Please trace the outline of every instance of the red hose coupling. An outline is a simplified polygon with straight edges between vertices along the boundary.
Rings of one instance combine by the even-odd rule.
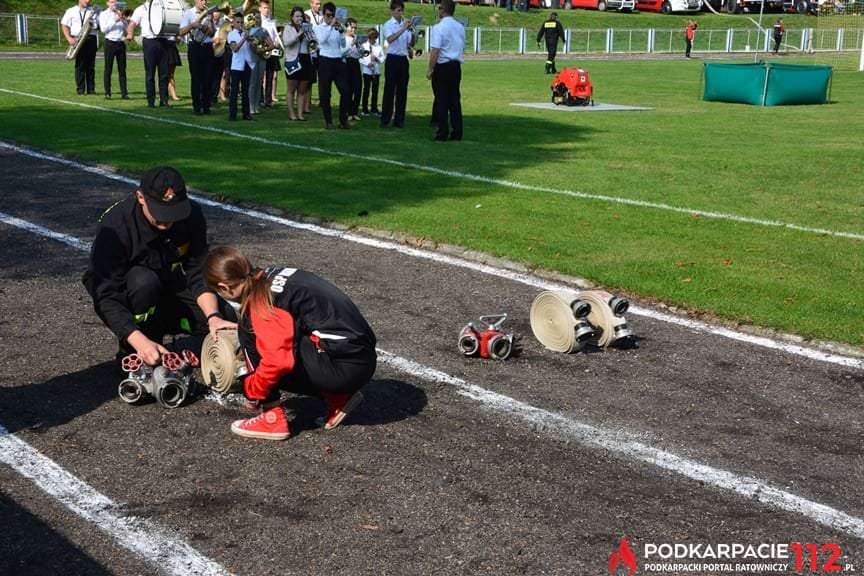
[[[180,355],[175,352],[169,352],[162,355],[162,364],[167,370],[175,372],[181,370],[185,364],[183,360]]]
[[[143,363],[143,362],[136,352],[128,355],[121,360],[121,365],[123,370],[130,373],[133,373],[138,371]]]
[[[183,350],[182,355],[183,360],[190,366],[194,368],[194,367],[198,367],[200,363],[199,359],[195,353],[190,350],[186,349],[187,350]]]

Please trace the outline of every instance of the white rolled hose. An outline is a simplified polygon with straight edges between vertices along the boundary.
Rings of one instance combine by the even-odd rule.
[[[224,395],[236,390],[240,382],[239,378],[246,373],[245,362],[240,351],[239,337],[236,330],[220,330],[218,339],[214,339],[208,334],[205,338],[202,346],[201,363],[202,378],[205,385],[220,394]]]
[[[570,353],[580,350],[587,341],[604,348],[631,334],[623,315],[628,305],[627,301],[616,297],[606,292],[593,290],[576,292],[556,291],[545,291],[537,296],[531,306],[530,319],[532,330],[537,340],[547,348],[556,352]]]

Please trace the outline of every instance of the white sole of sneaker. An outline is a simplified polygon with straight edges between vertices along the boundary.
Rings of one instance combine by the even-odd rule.
[[[240,427],[240,424],[245,420],[237,420],[231,424],[231,432],[239,436],[251,438],[270,440],[284,440],[290,437],[290,433],[272,433],[248,431]]]
[[[359,391],[351,397],[343,408],[330,421],[325,424],[324,428],[327,430],[331,430],[339,426],[344,419],[363,401],[363,394]]]

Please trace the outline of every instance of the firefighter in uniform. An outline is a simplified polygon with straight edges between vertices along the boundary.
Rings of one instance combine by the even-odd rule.
[[[545,74],[551,74],[557,73],[555,62],[559,38],[563,43],[565,39],[564,29],[561,23],[557,19],[557,12],[552,12],[549,16],[548,20],[543,23],[537,35],[537,43],[539,48],[541,40],[545,37],[547,56],[545,68]]]
[[[138,190],[111,207],[102,215],[83,282],[93,300],[96,313],[120,341],[119,357],[135,351],[148,365],[157,365],[167,351],[163,344],[164,335],[187,333],[203,337],[208,331],[237,327],[225,317],[233,312],[226,306],[220,311],[218,297],[204,285],[201,266],[207,253],[206,223],[200,206],[188,199],[184,179],[174,168],[158,167],[144,173]]]
[[[236,247],[217,247],[208,255],[203,269],[207,284],[240,311],[239,339],[246,356],[249,373],[243,381],[243,393],[252,405],[263,410],[258,416],[233,422],[231,431],[240,436],[272,440],[284,440],[290,436],[290,427],[280,400],[280,388],[298,394],[324,397],[328,411],[321,423],[328,430],[335,428],[362,400],[361,388],[367,384],[375,372],[377,359],[375,334],[354,303],[335,286],[314,274],[300,269],[275,267],[257,271]]]

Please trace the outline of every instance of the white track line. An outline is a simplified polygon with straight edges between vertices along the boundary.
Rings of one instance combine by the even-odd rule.
[[[21,439],[11,434],[0,424],[0,461],[30,480],[39,488],[62,503],[79,516],[91,522],[110,535],[123,547],[141,556],[164,573],[179,576],[228,576],[230,572],[218,564],[202,555],[188,544],[149,520],[123,514],[116,503],[70,473]]]
[[[542,279],[537,277],[430,251],[413,248],[393,242],[366,237],[309,223],[303,223],[255,210],[246,209],[199,196],[193,196],[196,201],[208,206],[285,226],[380,249],[393,251],[406,255],[462,268],[505,279],[543,290],[573,290],[573,286]],[[730,339],[747,344],[775,350],[814,360],[864,370],[864,360],[822,351],[765,337],[752,335],[691,319],[637,306],[631,306],[629,313]],[[68,166],[134,186],[138,184],[137,180],[117,174],[112,171],[0,141],[0,148],[5,148],[35,158]]]
[[[230,130],[155,116],[44,96],[10,89],[0,88],[0,92],[8,94],[94,110],[155,122],[179,126],[189,129],[209,132],[252,141],[257,143],[322,154],[331,157],[335,156],[394,166],[524,191],[549,193],[575,198],[652,209],[758,226],[787,229],[805,233],[860,240],[864,240],[864,234],[855,232],[841,231],[810,227],[781,221],[755,218],[728,213],[688,208],[621,197],[587,193],[559,188],[545,187],[439,168],[431,166],[379,157],[281,141]]]
[[[530,424],[532,428],[557,438],[569,438],[585,446],[607,450],[622,457],[659,467],[696,481],[739,494],[775,508],[807,517],[832,529],[845,532],[864,540],[864,519],[852,516],[839,510],[776,488],[761,480],[712,467],[636,441],[624,433],[610,431],[577,421],[559,413],[550,412],[489,390],[378,348],[379,362],[399,371],[431,382],[453,386],[459,394],[477,401],[485,408],[506,414]],[[28,227],[29,231],[39,233],[39,227]]]

